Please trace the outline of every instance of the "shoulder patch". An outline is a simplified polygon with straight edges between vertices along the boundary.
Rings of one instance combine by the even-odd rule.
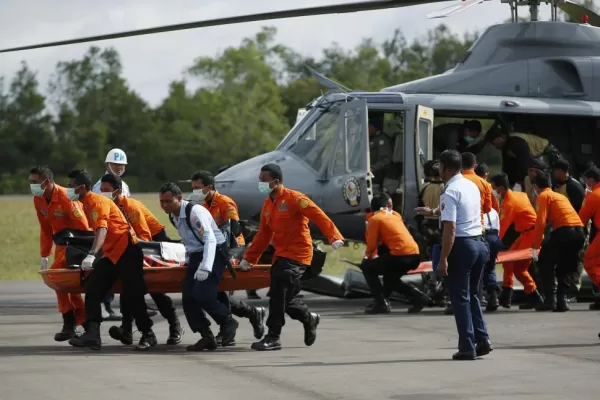
[[[230,205],[226,209],[226,216],[230,218],[236,215],[236,212],[235,207],[234,207]]]
[[[83,215],[82,215],[81,211],[77,205],[74,205],[72,209],[73,213],[73,215],[77,218],[82,218]]]

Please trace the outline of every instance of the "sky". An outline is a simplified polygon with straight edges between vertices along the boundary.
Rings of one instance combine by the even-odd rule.
[[[0,76],[12,77],[24,60],[36,72],[44,91],[57,62],[80,59],[91,45],[103,47],[112,46],[120,53],[124,68],[124,75],[132,88],[154,107],[167,96],[170,81],[182,78],[184,69],[192,64],[195,58],[201,56],[214,56],[227,47],[239,45],[242,39],[253,36],[264,24],[278,28],[277,41],[288,46],[305,55],[319,56],[323,49],[335,42],[346,48],[354,48],[362,38],[369,37],[382,41],[392,36],[395,29],[400,28],[408,40],[423,35],[443,21],[455,33],[480,30],[510,18],[510,7],[497,0],[491,0],[444,19],[427,19],[425,15],[455,3],[447,2],[384,10],[326,16],[308,17],[206,28],[42,49],[0,54]],[[97,2],[76,0],[2,0],[2,12],[0,16],[0,48],[5,48],[150,27],[261,12],[334,4],[350,3],[358,0],[107,0]],[[549,7],[541,6],[539,19],[549,19]],[[527,15],[527,9],[523,8],[520,15]]]

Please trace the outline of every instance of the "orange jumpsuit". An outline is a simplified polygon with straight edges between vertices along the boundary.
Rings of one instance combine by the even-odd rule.
[[[499,237],[502,239],[511,225],[515,224],[515,230],[519,233],[518,237],[508,250],[514,250],[531,249],[534,237],[534,232],[537,217],[535,212],[526,193],[518,192],[507,190],[502,203],[500,215],[500,232]],[[508,288],[513,288],[513,274],[523,284],[525,293],[529,294],[535,291],[537,287],[528,270],[531,260],[521,261],[503,264],[504,273],[502,286]]]
[[[474,170],[465,170],[461,173],[464,177],[474,183],[478,188],[480,192],[481,202],[481,214],[482,232],[485,228],[484,215],[488,213],[492,209],[493,201],[494,196],[493,195],[491,185],[484,179],[475,174]]]
[[[144,241],[151,241],[153,237],[163,231],[165,227],[161,224],[146,206],[139,201],[133,198],[122,196],[119,201],[118,207],[124,214],[134,230],[138,238]]]
[[[540,249],[543,239],[546,224],[550,224],[552,230],[556,230],[561,227],[584,227],[577,213],[566,196],[559,193],[554,192],[549,188],[545,188],[539,194],[536,200],[537,206],[537,218],[532,248],[536,249]]]
[[[381,211],[369,218],[366,237],[367,241],[367,246],[365,254],[369,259],[373,258],[377,252],[377,248],[380,243],[386,246],[389,250],[392,256],[405,256],[416,255],[420,254],[418,245],[407,229],[400,215],[396,212],[387,214],[385,211]]]
[[[36,212],[40,227],[40,249],[41,257],[47,257],[52,253],[53,239],[53,234],[66,229],[83,230],[90,230],[87,220],[81,209],[81,203],[71,201],[67,195],[65,188],[55,184],[51,199],[49,204],[43,196],[35,196],[33,199]],[[75,315],[77,326],[85,322],[85,311],[84,302],[81,294],[73,294],[56,292],[59,312],[63,314],[73,311]],[[66,248],[63,246],[56,246],[53,262],[49,269],[63,269],[67,267],[66,258]]]
[[[583,224],[586,225],[591,218],[593,224],[596,228],[600,227],[600,184],[596,184],[592,189],[592,192],[587,195],[579,212],[579,216]],[[584,257],[584,268],[595,286],[600,286],[600,234],[596,234],[592,242],[589,246]]]
[[[238,209],[236,203],[230,198],[217,192],[215,192],[210,205],[203,201],[203,206],[210,212],[217,225],[220,226],[230,220],[239,221]],[[241,247],[245,245],[245,241],[243,236],[241,233],[237,238],[238,245]]]
[[[93,230],[96,231],[101,228],[107,228],[106,238],[102,248],[104,257],[107,257],[114,265],[119,260],[129,245],[130,237],[133,244],[137,243],[137,237],[134,231],[129,224],[124,215],[113,201],[101,195],[89,191],[88,194],[81,200],[84,211]]]
[[[271,242],[275,250],[273,263],[280,257],[287,258],[307,266],[311,265],[313,250],[312,241],[308,224],[309,220],[316,224],[330,243],[340,240],[345,240],[333,223],[319,207],[302,193],[285,188],[281,185],[279,191],[273,201],[270,196],[265,199],[261,212],[261,217],[259,229],[252,242],[244,254],[244,259],[251,264],[256,264],[266,248]]]

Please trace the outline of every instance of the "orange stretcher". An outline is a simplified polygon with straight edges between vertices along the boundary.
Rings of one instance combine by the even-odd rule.
[[[533,257],[531,249],[524,249],[520,250],[511,250],[499,252],[495,263],[503,263],[519,261],[526,260],[531,260]],[[431,261],[425,261],[420,264],[418,268],[411,271],[407,274],[419,274],[424,273],[433,272],[432,263]]]
[[[181,263],[166,262],[151,256],[144,256],[144,277],[149,293],[181,293],[185,274],[185,266]],[[235,267],[236,273],[236,280],[231,275],[227,269],[219,286],[219,291],[256,290],[269,287],[270,279],[270,265],[255,265],[250,271],[244,272]],[[92,270],[82,270],[78,268],[41,270],[40,275],[47,286],[56,291],[70,293],[85,293],[83,282]],[[121,285],[118,281],[113,287],[111,293],[121,293]]]

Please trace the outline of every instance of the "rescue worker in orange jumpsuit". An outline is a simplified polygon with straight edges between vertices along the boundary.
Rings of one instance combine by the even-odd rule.
[[[526,193],[511,190],[507,174],[502,173],[491,177],[492,188],[502,199],[500,218],[500,239],[508,239],[507,232],[511,229],[515,231],[518,236],[510,243],[505,243],[509,250],[520,250],[532,248],[534,240],[536,222],[537,218],[536,213],[530,202]],[[503,264],[504,274],[503,272],[502,292],[500,296],[500,305],[505,308],[510,308],[513,290],[513,279],[514,275],[522,283],[527,299],[525,303],[520,305],[519,309],[532,309],[542,304],[543,300],[529,271],[530,259]]]
[[[86,170],[75,170],[68,174],[69,182],[67,193],[71,200],[81,201],[85,213],[92,228],[95,232],[95,238],[88,256],[81,263],[81,269],[93,269],[85,284],[86,331],[82,336],[70,339],[69,343],[76,347],[89,347],[94,350],[101,350],[100,325],[102,321],[101,303],[119,277],[122,283],[123,291],[122,296],[127,297],[127,303],[134,317],[138,330],[142,335],[135,349],[145,350],[157,345],[157,339],[152,329],[153,322],[148,315],[144,297],[147,291],[143,275],[143,252],[139,244],[135,232],[115,203],[106,197],[92,192],[92,177]],[[103,256],[96,261],[96,255],[102,250]]]
[[[414,287],[402,281],[401,277],[410,271],[418,268],[421,261],[419,247],[407,229],[400,214],[394,211],[392,201],[388,194],[383,193],[374,196],[371,202],[372,217],[368,219],[366,238],[367,245],[364,260],[360,267],[374,299],[374,303],[365,309],[366,314],[388,313],[391,311],[388,299],[394,290],[405,295],[413,303],[408,313],[417,313],[432,301],[429,297]],[[379,275],[383,275],[383,288],[379,280]]]
[[[475,169],[477,166],[476,156],[472,153],[466,152],[461,154],[462,162],[462,175],[467,179],[474,183],[478,188],[480,193],[481,199],[482,227],[485,240],[489,250],[495,246],[498,238],[498,233],[492,230],[486,231],[486,226],[490,224],[484,220],[490,218],[488,214],[493,209],[499,213],[499,204],[497,198],[493,195],[493,191],[491,185],[486,180],[475,173]],[[486,263],[482,276],[482,282],[486,282],[485,288],[489,295],[489,310],[496,310],[498,302],[498,292],[495,274],[495,259],[494,264]],[[491,266],[491,268],[486,267]]]
[[[537,250],[541,247],[544,236],[545,225],[550,224],[552,231],[549,239],[541,249],[539,256],[539,266],[540,276],[543,282],[544,300],[544,305],[535,309],[539,311],[553,310],[561,312],[568,311],[567,297],[569,285],[569,279],[577,270],[579,259],[579,253],[583,247],[585,239],[583,225],[579,216],[568,199],[563,195],[552,191],[549,177],[545,174],[539,174],[534,181],[535,189],[538,194],[537,201],[537,218],[532,248]],[[554,291],[554,283],[555,277],[557,282],[556,298]]]
[[[583,175],[587,186],[592,192],[586,196],[579,214],[581,221],[585,226],[591,219],[595,232],[600,225],[600,169],[597,167],[592,167],[585,171]],[[584,256],[584,267],[596,290],[595,301],[589,306],[590,310],[600,310],[600,293],[597,292],[600,287],[600,236],[596,235],[590,236],[590,244]]]
[[[138,239],[150,242],[172,241],[168,237],[164,227],[144,204],[136,199],[122,195],[122,180],[118,175],[106,174],[101,179],[101,194],[115,202],[135,232]],[[166,342],[167,345],[176,345],[182,341],[183,329],[177,316],[175,307],[171,298],[163,293],[150,293],[150,296],[156,304],[160,313],[169,322],[169,336]],[[109,335],[114,339],[126,345],[133,344],[132,327],[133,319],[125,298],[121,298],[122,327],[112,326],[109,330]]]
[[[242,237],[237,205],[232,199],[215,191],[215,182],[214,177],[209,171],[198,171],[192,175],[191,182],[193,193],[189,200],[199,202],[210,212],[218,227],[223,233],[230,248],[234,248],[245,245],[244,237]],[[264,322],[266,311],[264,307],[253,307],[242,301],[232,301],[226,292],[218,292],[218,300],[230,308],[232,314],[241,318],[248,318],[253,328],[255,338],[260,339],[264,336]],[[222,345],[222,333],[220,332],[215,338],[218,345]],[[228,346],[235,346],[235,341],[225,344]]]
[[[240,265],[240,269],[249,270],[256,263],[270,243],[275,249],[271,271],[269,306],[269,315],[266,323],[268,332],[262,340],[252,344],[252,349],[260,351],[281,349],[280,337],[286,313],[293,319],[303,323],[305,345],[310,346],[315,342],[317,330],[320,320],[320,314],[309,312],[306,305],[298,295],[300,291],[300,278],[311,264],[313,253],[313,247],[308,224],[310,220],[316,224],[335,251],[344,245],[344,238],[326,214],[304,194],[284,187],[281,168],[276,164],[266,164],[260,170],[258,189],[267,196],[262,208],[259,228]]]
[[[46,270],[48,266],[48,258],[51,254],[53,243],[53,235],[67,229],[71,230],[90,231],[87,220],[78,201],[71,201],[67,195],[66,189],[54,183],[52,171],[46,166],[36,166],[30,170],[29,182],[37,217],[40,225],[40,238],[41,270]],[[60,342],[71,339],[76,333],[76,326],[81,325],[85,322],[85,306],[81,294],[56,292],[58,307],[63,319],[63,329],[54,335],[54,340]],[[66,253],[66,247],[56,245],[54,259],[50,269],[62,269],[67,268]]]

